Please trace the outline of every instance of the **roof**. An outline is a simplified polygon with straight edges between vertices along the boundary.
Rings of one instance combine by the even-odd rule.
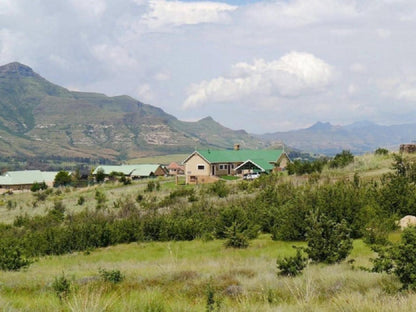
[[[184,167],[179,165],[175,162],[171,162],[167,167],[167,169],[180,169],[184,170]]]
[[[219,163],[240,162],[244,162],[248,160],[255,160],[265,162],[276,162],[281,156],[285,152],[281,149],[278,150],[274,149],[275,150],[200,150],[196,151],[186,158],[183,163],[184,163],[196,153],[197,153],[202,157],[209,163]]]
[[[3,175],[0,176],[0,185],[21,185],[32,184],[36,182],[54,182],[55,177],[58,172],[43,172],[39,170],[27,170],[23,171],[11,171],[7,172]]]
[[[99,166],[94,170],[93,174],[96,174],[101,168],[104,172],[104,174],[108,175],[112,172],[120,172],[124,174],[124,175],[133,176],[149,176],[153,173],[154,175],[155,171],[162,165],[156,164],[137,164],[135,165],[105,165]]]
[[[262,159],[252,159],[254,160],[249,159],[239,166],[235,168],[237,170],[241,168],[251,166],[248,164],[251,164],[255,166],[259,169],[264,172],[268,172],[274,169],[274,165],[269,162]]]

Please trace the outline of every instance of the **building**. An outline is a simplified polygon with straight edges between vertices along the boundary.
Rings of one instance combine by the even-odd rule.
[[[23,171],[11,171],[7,172],[0,176],[0,189],[15,190],[21,190],[30,189],[34,183],[40,183],[45,182],[46,186],[52,187],[56,176],[58,172],[45,172],[38,170],[25,170]]]
[[[167,170],[163,166],[159,164],[138,164],[134,165],[103,165],[99,166],[94,170],[93,175],[95,175],[99,170],[103,170],[104,174],[107,176],[113,173],[120,173],[124,175],[133,179],[137,179],[141,178],[157,176],[163,176],[167,174]]]
[[[166,167],[169,172],[169,175],[173,175],[174,176],[179,175],[183,175],[185,172],[185,167],[180,165],[175,162],[172,162]]]
[[[219,176],[232,175],[242,175],[246,173],[258,172],[265,173],[284,169],[290,160],[286,153],[282,149],[278,150],[240,150],[238,145],[232,150],[201,150],[195,151],[184,160],[186,179],[186,183],[207,183],[217,181]]]

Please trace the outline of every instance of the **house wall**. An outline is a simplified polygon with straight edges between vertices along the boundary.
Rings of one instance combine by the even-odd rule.
[[[199,181],[197,180],[201,180],[200,177],[209,177],[211,168],[210,164],[203,159],[202,157],[197,154],[195,154],[190,158],[189,158],[185,164],[186,183],[198,183],[193,180]],[[204,169],[198,169],[198,165],[204,165]],[[196,177],[196,179],[195,179],[191,177]]]
[[[163,176],[165,175],[165,171],[159,166],[155,172],[155,175],[158,176]]]
[[[278,162],[278,166],[281,168],[286,168],[289,162],[289,159],[287,155],[285,154],[281,154],[283,155],[279,158]]]

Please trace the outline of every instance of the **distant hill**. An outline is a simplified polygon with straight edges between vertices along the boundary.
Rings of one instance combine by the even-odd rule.
[[[383,147],[393,150],[398,150],[400,144],[412,142],[416,139],[416,124],[408,124],[388,126],[383,126],[367,121],[363,121],[344,126],[335,126],[328,123],[318,122],[309,128],[284,132],[270,133],[258,136],[270,144],[274,142],[283,142],[291,147],[310,152],[329,155],[333,155],[345,149],[350,150],[352,153],[357,154],[373,151],[379,147]]]
[[[103,94],[70,91],[46,80],[36,73],[29,67],[19,63],[11,63],[0,67],[0,157],[12,156],[29,157],[59,158],[124,159],[148,155],[189,152],[197,148],[232,148],[234,143],[238,143],[244,148],[255,148],[264,146],[260,139],[248,134],[244,130],[234,131],[223,126],[208,117],[196,122],[183,122],[159,108],[142,103],[128,96],[109,97]]]

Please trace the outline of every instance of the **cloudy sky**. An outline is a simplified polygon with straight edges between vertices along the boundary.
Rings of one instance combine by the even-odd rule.
[[[225,0],[221,1],[119,0],[0,0],[0,64],[18,61],[31,67],[48,80],[73,90],[92,91],[113,95],[127,94],[143,102],[157,106],[183,120],[196,120],[208,116],[233,129],[245,129],[254,133],[282,131],[307,127],[318,121],[328,121],[334,124],[347,124],[355,121],[368,120],[382,124],[416,122],[416,0]]]

